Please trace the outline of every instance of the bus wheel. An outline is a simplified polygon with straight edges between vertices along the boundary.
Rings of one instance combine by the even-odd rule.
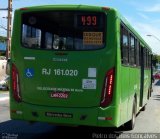
[[[151,96],[151,89],[148,89],[148,93],[147,97],[148,101]]]
[[[136,115],[136,102],[135,98],[133,102],[132,113],[132,119],[125,124],[124,126],[126,130],[132,130],[133,129],[135,125]]]
[[[146,109],[146,105],[144,105],[141,110],[141,111],[145,111]]]

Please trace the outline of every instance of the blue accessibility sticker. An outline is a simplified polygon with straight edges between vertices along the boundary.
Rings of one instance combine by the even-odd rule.
[[[34,75],[34,69],[30,68],[26,68],[28,69],[25,69],[25,76],[28,78],[32,78]]]

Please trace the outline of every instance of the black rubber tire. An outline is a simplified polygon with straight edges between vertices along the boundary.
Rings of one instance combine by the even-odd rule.
[[[141,111],[145,111],[146,109],[146,105],[144,105],[141,110]]]
[[[124,128],[127,130],[133,130],[135,125],[136,115],[136,102],[135,98],[133,102],[132,113],[132,119],[125,124],[124,123]]]

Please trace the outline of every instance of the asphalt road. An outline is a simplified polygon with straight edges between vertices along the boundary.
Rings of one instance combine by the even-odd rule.
[[[9,96],[8,91],[4,91],[2,92],[1,90],[0,95],[0,123],[6,121],[10,119],[9,112]]]
[[[133,133],[138,133],[136,132],[145,133],[160,133],[160,80],[158,81],[156,81],[156,82],[153,89],[152,98],[151,96],[150,100],[146,106],[146,110],[143,112],[142,110],[141,112],[137,117],[136,121],[136,125],[134,129],[134,130],[128,132]]]
[[[146,107],[146,110],[139,113],[136,119],[136,124],[134,130],[128,131],[126,131],[121,127],[117,129],[115,128],[103,128],[81,127],[69,127],[57,126],[45,123],[38,122],[38,123],[31,124],[27,122],[15,120],[10,120],[9,113],[9,100],[8,93],[0,93],[0,138],[6,139],[7,138],[22,139],[20,138],[27,139],[40,139],[47,138],[45,139],[54,138],[64,138],[70,137],[75,138],[79,137],[84,138],[128,138],[133,137],[131,138],[136,138],[140,137],[136,134],[140,133],[141,134],[140,138],[148,133],[154,133],[152,136],[152,134],[147,137],[160,139],[160,135],[159,135],[155,133],[160,133],[160,81],[156,81],[155,86],[154,84],[152,96],[149,101],[149,102]],[[133,135],[137,135],[137,136],[133,136]]]

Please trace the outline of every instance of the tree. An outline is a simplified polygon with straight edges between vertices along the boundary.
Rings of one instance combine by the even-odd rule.
[[[8,37],[0,36],[0,42],[6,42],[7,38]]]
[[[156,69],[157,67],[157,65],[160,61],[160,56],[158,55],[153,55],[152,60],[152,64]]]
[[[157,59],[158,61],[156,62],[160,63],[160,55],[157,55]]]

